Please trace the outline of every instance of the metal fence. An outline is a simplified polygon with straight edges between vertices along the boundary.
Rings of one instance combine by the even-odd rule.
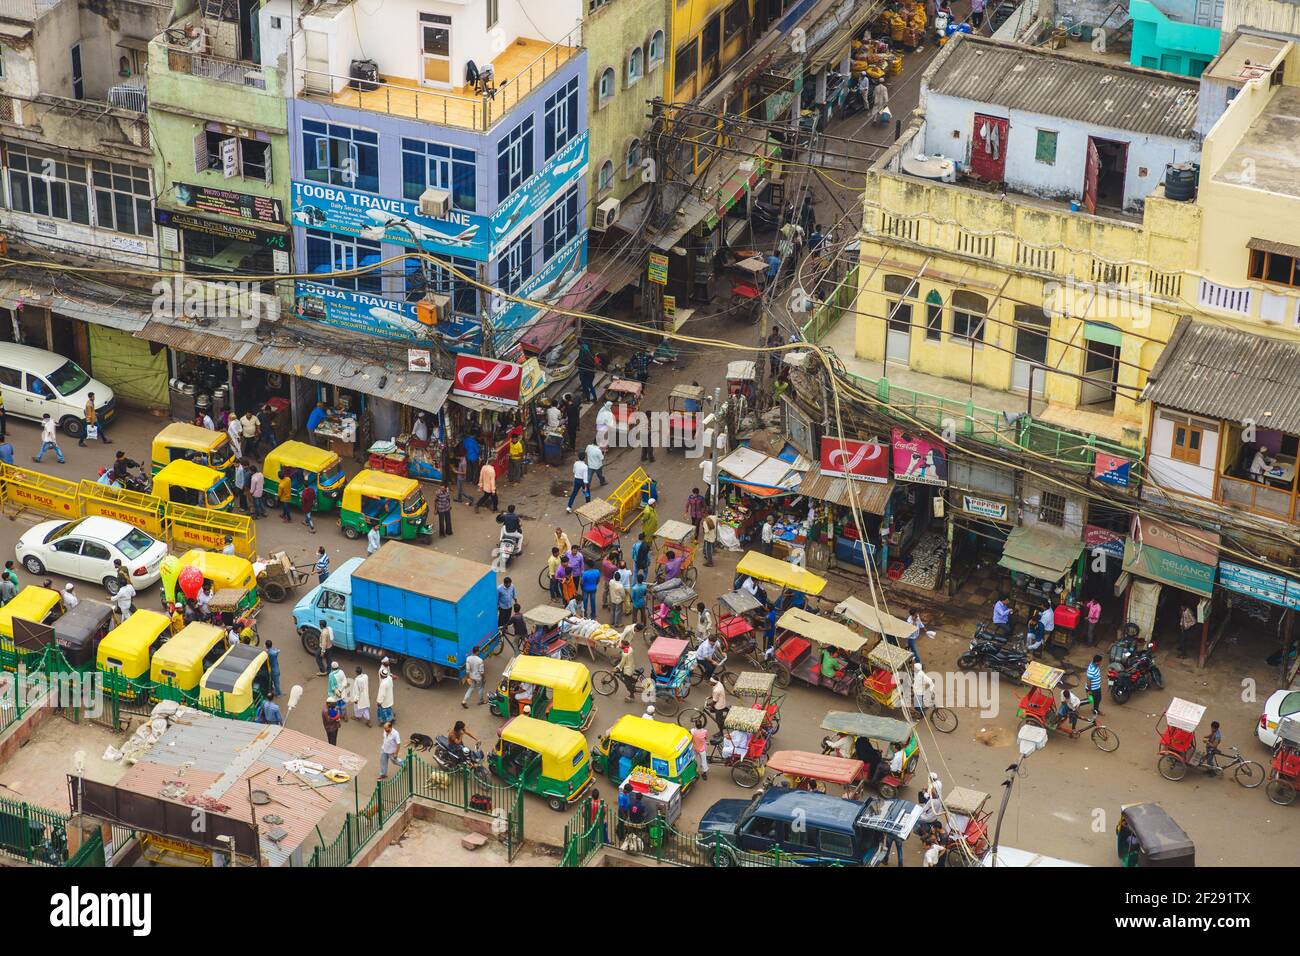
[[[67,843],[66,834],[68,815],[29,803],[0,798],[0,853],[31,864],[47,866],[63,866],[67,859]]]
[[[809,343],[818,343],[838,322],[847,311],[852,309],[856,300],[859,266],[855,265],[850,268],[842,279],[801,330],[802,338]]]
[[[565,826],[563,850],[560,863],[560,867],[581,867],[606,843],[608,835],[606,827],[606,809],[603,803],[599,804],[594,822],[591,820],[590,805],[584,800],[582,805]]]

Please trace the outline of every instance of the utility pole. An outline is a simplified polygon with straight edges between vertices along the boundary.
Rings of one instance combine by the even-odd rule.
[[[709,485],[711,510],[716,514],[718,505],[718,493],[720,486],[718,475],[718,451],[719,439],[723,433],[721,427],[726,415],[729,411],[729,402],[721,403],[721,389],[715,386],[713,398],[713,426],[711,440],[711,461]]]

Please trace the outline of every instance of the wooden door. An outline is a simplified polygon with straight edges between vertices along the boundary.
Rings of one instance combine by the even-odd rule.
[[[1009,129],[1009,119],[976,113],[974,117],[971,156],[971,169],[978,177],[991,182],[1002,182],[1005,178],[1005,171],[1007,140]]]

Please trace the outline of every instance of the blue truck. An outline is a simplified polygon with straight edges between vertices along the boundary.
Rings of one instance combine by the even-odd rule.
[[[500,649],[502,641],[497,628],[495,572],[487,565],[390,540],[370,557],[349,559],[294,606],[294,622],[305,649],[314,656],[319,653],[321,620],[333,629],[335,649],[351,651],[377,659],[387,656],[409,684],[429,688],[444,679],[461,679],[466,658],[476,649],[483,658]]]

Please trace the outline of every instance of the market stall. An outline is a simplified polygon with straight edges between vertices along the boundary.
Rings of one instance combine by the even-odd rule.
[[[1007,537],[999,565],[1011,572],[1013,600],[1027,609],[1020,619],[1025,622],[1032,611],[1073,601],[1082,551],[1082,542],[1048,526],[1040,525],[1014,527]]]
[[[814,543],[824,545],[825,551],[815,548],[809,548],[809,567],[817,568],[824,565],[814,555],[825,553],[825,566],[864,567],[869,556],[874,563],[882,545],[880,534],[883,516],[895,486],[893,481],[887,480],[883,483],[867,483],[810,471],[799,486],[799,494],[813,502],[816,518],[812,524],[811,538]],[[861,519],[861,526],[854,514],[855,504]]]
[[[760,527],[769,516],[773,519],[773,555],[784,558],[804,551],[808,538],[810,508],[805,500],[797,500],[806,465],[767,455],[747,447],[740,447],[718,462],[718,494],[719,542],[723,547],[734,550],[748,545],[761,546]]]

